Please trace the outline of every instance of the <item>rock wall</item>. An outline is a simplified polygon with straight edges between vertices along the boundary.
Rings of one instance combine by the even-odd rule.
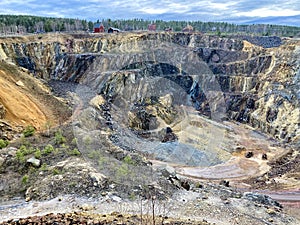
[[[223,38],[198,34],[168,33],[125,33],[118,34],[94,36],[80,35],[43,36],[39,36],[26,41],[21,39],[0,39],[0,59],[12,62],[31,71],[34,75],[47,80],[51,79],[78,82],[87,82],[85,74],[95,61],[110,67],[114,64],[119,64],[117,60],[109,61],[103,53],[114,53],[115,48],[124,53],[133,52],[140,47],[139,43],[147,41],[162,42],[170,42],[190,49],[197,53],[199,57],[216,77],[221,87],[225,99],[228,119],[248,124],[269,134],[278,139],[288,142],[299,141],[299,122],[300,114],[299,109],[300,89],[299,85],[300,75],[300,41],[290,40],[282,41],[276,38],[269,40],[256,38],[230,37]],[[95,82],[99,77],[99,73],[95,73],[88,82]],[[247,41],[262,43],[261,46],[252,44]],[[260,46],[272,47],[274,48],[264,48]],[[269,41],[276,41],[275,45]]]

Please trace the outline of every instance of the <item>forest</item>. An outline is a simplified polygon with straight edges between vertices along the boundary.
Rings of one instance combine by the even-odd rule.
[[[105,27],[106,31],[110,27],[114,27],[124,31],[134,31],[147,30],[149,24],[156,24],[156,31],[163,31],[167,29],[179,32],[188,25],[193,26],[193,31],[220,35],[237,34],[247,34],[263,36],[271,36],[290,37],[299,36],[300,32],[300,27],[269,24],[250,24],[244,25],[222,22],[183,21],[173,21],[153,20],[155,21],[140,19],[120,19],[116,20],[108,19],[100,19],[96,21],[89,21],[80,19],[68,18],[62,18],[44,17],[24,15],[0,15],[0,35],[12,35],[33,33],[56,32],[76,32],[80,31],[89,32],[93,32],[94,23],[102,23]]]

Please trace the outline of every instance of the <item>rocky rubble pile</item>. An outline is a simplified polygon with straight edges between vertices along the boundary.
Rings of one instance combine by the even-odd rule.
[[[264,37],[258,36],[244,36],[243,39],[246,40],[251,43],[262,47],[265,48],[270,48],[279,47],[282,43],[281,38],[276,36],[262,36]]]
[[[73,213],[65,214],[61,213],[55,214],[51,213],[44,216],[34,216],[26,218],[20,219],[14,219],[4,222],[0,223],[0,225],[25,225],[29,224],[36,225],[54,225],[52,224],[59,225],[72,224],[91,225],[111,225],[116,224],[120,225],[120,224],[124,225],[145,224],[152,224],[149,218],[151,216],[147,216],[148,218],[141,219],[139,216],[133,215],[125,215],[118,213],[112,213],[108,215],[92,214],[77,212]],[[211,224],[205,221],[201,222],[194,222],[182,220],[169,219],[168,217],[163,217],[165,218],[160,217],[155,219],[157,221],[161,221],[161,224],[176,225],[207,225]]]

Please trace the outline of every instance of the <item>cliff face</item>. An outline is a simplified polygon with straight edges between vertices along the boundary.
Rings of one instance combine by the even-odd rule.
[[[103,92],[103,84],[97,81],[102,80],[103,72],[93,68],[98,65],[108,73],[112,74],[120,69],[119,65],[131,65],[130,69],[137,69],[146,75],[157,76],[166,76],[174,82],[185,89],[188,94],[196,99],[195,105],[203,113],[209,115],[210,113],[208,108],[209,102],[201,88],[193,86],[193,79],[178,65],[161,64],[159,59],[165,59],[157,57],[154,61],[148,53],[141,54],[137,51],[144,47],[146,52],[156,47],[156,43],[171,43],[176,46],[174,51],[168,47],[171,52],[162,52],[161,55],[176,56],[178,50],[186,49],[197,54],[199,59],[216,79],[222,91],[226,107],[226,114],[228,119],[248,124],[269,134],[278,139],[288,142],[299,142],[299,131],[300,113],[299,109],[300,89],[299,83],[300,75],[300,41],[290,40],[284,40],[280,47],[266,48],[250,43],[242,38],[224,38],[194,34],[172,33],[144,33],[140,34],[128,34],[93,36],[70,36],[66,35],[46,36],[12,39],[0,39],[0,56],[1,60],[12,62],[31,71],[36,76],[47,80],[51,79],[76,82],[88,84]],[[110,89],[117,89],[121,86],[131,85],[125,82],[133,75],[124,75],[121,80],[111,79]],[[143,72],[136,64],[137,60],[151,62],[152,66]],[[157,65],[163,72],[156,75]],[[140,45],[147,42],[147,46]],[[268,47],[273,45],[268,42]],[[109,85],[107,83],[106,92]]]

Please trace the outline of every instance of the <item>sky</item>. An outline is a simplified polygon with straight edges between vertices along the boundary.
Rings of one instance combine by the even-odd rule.
[[[125,19],[140,18],[153,20],[157,19],[168,20],[186,20],[190,21],[194,20],[205,21],[220,21],[241,24],[264,23],[300,26],[300,0],[261,0],[257,1],[253,0],[194,0],[188,0],[186,1],[178,0],[119,0],[53,0],[49,1],[43,0],[0,0],[0,14],[6,14],[46,16],[54,17],[75,18],[84,19],[94,21],[104,19]]]

